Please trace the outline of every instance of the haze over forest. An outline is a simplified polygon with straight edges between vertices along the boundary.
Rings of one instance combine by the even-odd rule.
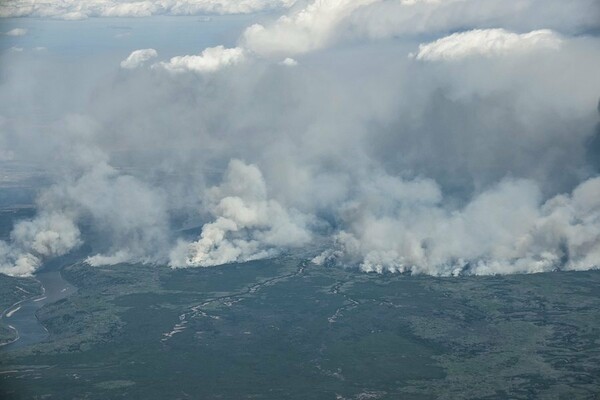
[[[297,249],[309,249],[313,263],[357,268],[367,272],[405,272],[434,275],[483,275],[595,269],[600,266],[600,3],[596,0],[448,0],[314,0],[55,1],[9,0],[0,4],[0,163],[36,177],[35,214],[16,223],[8,239],[0,242],[0,272],[14,276],[31,276],[47,261],[85,247],[89,250],[88,264],[95,266],[134,262],[188,269],[269,258]]]

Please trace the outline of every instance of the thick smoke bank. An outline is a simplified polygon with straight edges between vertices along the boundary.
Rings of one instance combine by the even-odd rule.
[[[428,1],[323,0],[297,3],[286,15],[246,28],[235,45],[212,47],[165,59],[153,48],[135,49],[93,79],[48,54],[27,51],[2,53],[0,105],[0,156],[12,160],[40,160],[55,182],[41,190],[35,218],[17,223],[8,242],[0,242],[0,272],[19,276],[33,273],[47,259],[67,253],[86,243],[92,266],[124,262],[163,263],[176,267],[203,267],[270,257],[297,247],[319,248],[313,262],[358,267],[365,271],[426,273],[431,275],[498,274],[600,267],[600,193],[597,104],[600,93],[600,46],[597,1],[522,1],[519,5],[493,0]],[[66,95],[62,83],[75,79],[81,83]],[[250,4],[291,6],[292,2],[240,2]],[[145,7],[158,7],[156,2],[143,2]],[[197,226],[195,239],[187,236]],[[79,116],[68,116],[73,107]]]
[[[95,125],[86,118],[79,116],[69,116],[58,127],[54,137],[62,136],[54,148],[48,149],[50,154],[56,152],[68,155],[68,159],[58,159],[57,172],[61,177],[58,183],[46,189],[37,200],[38,215],[33,220],[18,222],[13,229],[9,244],[0,241],[0,272],[12,275],[28,275],[34,272],[46,258],[67,254],[82,244],[81,233],[78,226],[92,226],[95,234],[102,238],[95,243],[103,251],[87,259],[91,265],[109,264],[132,261],[151,262],[167,262],[167,253],[164,246],[169,244],[169,227],[167,209],[161,190],[154,190],[135,177],[118,171],[108,164],[106,155],[89,140],[96,134]]]
[[[350,219],[347,223],[348,230],[336,234],[336,248],[324,252],[312,261],[320,263],[358,264],[363,271],[413,272],[436,275],[481,274],[499,274],[523,272],[540,272],[558,269],[583,270],[600,266],[600,177],[586,181],[576,188],[571,195],[559,195],[542,203],[539,190],[533,181],[505,181],[477,196],[462,209],[451,212],[444,210],[439,190],[433,183],[378,182],[365,188],[365,200],[349,206]],[[364,202],[372,203],[365,207]]]
[[[287,248],[305,245],[310,241],[310,234],[307,230],[305,218],[293,210],[287,211],[276,201],[268,198],[266,185],[259,169],[253,165],[247,165],[238,160],[232,160],[229,165],[222,185],[207,190],[207,207],[216,220],[203,226],[200,239],[192,243],[180,242],[171,255],[171,265],[175,267],[198,266],[212,266],[235,262],[240,262],[270,257]]]

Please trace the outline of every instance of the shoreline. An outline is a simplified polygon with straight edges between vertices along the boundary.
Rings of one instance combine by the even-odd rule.
[[[41,300],[45,295],[46,289],[40,280],[34,275],[32,278],[37,281],[40,285],[42,289],[42,294],[23,299],[15,303],[4,309],[0,315],[0,321],[4,321],[6,317],[9,318],[16,312],[21,309],[21,304],[25,302],[30,301],[36,302]],[[18,329],[8,323],[6,324],[12,331],[16,333],[16,338],[8,342],[4,343],[0,343],[0,348],[16,342],[21,338]],[[17,308],[13,310],[14,307],[18,307]]]
[[[73,287],[76,292],[77,288],[64,279],[60,269],[51,269],[44,271],[43,269],[31,277],[41,285],[41,294],[23,299],[15,303],[4,309],[0,315],[0,321],[4,322],[13,332],[15,332],[16,338],[10,341],[4,343],[0,343],[0,351],[4,352],[7,346],[15,344],[23,338],[20,331],[14,324],[9,322],[9,318],[13,317],[23,306],[28,305],[28,301],[33,305],[39,303],[40,305],[35,307],[35,309],[32,313],[38,325],[45,331],[46,335],[49,334],[48,330],[37,317],[37,310],[46,305],[45,299],[49,304],[64,298],[61,296],[67,289],[67,288],[57,291],[58,298],[54,299],[52,294],[48,295],[48,291],[42,279],[39,278],[39,275],[49,274],[54,272],[58,274],[59,278],[69,285]],[[63,297],[68,297],[71,295],[69,294]],[[31,312],[30,310],[26,310],[27,312]]]

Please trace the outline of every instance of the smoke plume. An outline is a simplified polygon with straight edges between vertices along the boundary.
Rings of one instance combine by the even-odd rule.
[[[496,0],[418,1],[399,0],[319,1],[178,2],[105,2],[80,8],[89,16],[147,15],[127,7],[143,7],[150,14],[195,14],[203,7],[217,13],[271,11],[238,28],[239,38],[174,55],[149,40],[138,48],[82,56],[78,64],[51,47],[41,53],[16,40],[38,40],[32,33],[19,38],[4,35],[0,68],[0,161],[27,162],[44,171],[33,219],[16,222],[9,239],[0,243],[0,272],[13,275],[31,275],[49,259],[84,247],[91,265],[137,262],[177,267],[204,267],[271,257],[295,249],[310,249],[314,263],[357,267],[364,271],[419,273],[437,275],[530,273],[559,269],[580,270],[600,267],[600,193],[597,104],[600,92],[599,10],[598,2],[583,0],[568,2],[527,0],[515,4]],[[66,18],[75,10],[69,1],[29,7],[27,2],[12,1],[0,8],[5,15],[48,15]],[[8,50],[18,43],[23,52]]]

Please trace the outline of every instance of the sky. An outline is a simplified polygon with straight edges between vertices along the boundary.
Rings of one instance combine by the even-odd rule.
[[[0,165],[28,165],[46,176],[36,189],[36,216],[17,222],[8,240],[0,242],[0,272],[24,277],[43,267],[45,261],[83,247],[90,249],[88,264],[142,263],[180,268],[209,267],[272,257],[299,249],[310,252],[313,263],[379,273],[400,272],[441,276],[480,275],[592,269],[600,267],[600,74],[600,3],[595,0],[556,1],[442,0],[267,0],[50,1],[9,0],[0,4]]]

